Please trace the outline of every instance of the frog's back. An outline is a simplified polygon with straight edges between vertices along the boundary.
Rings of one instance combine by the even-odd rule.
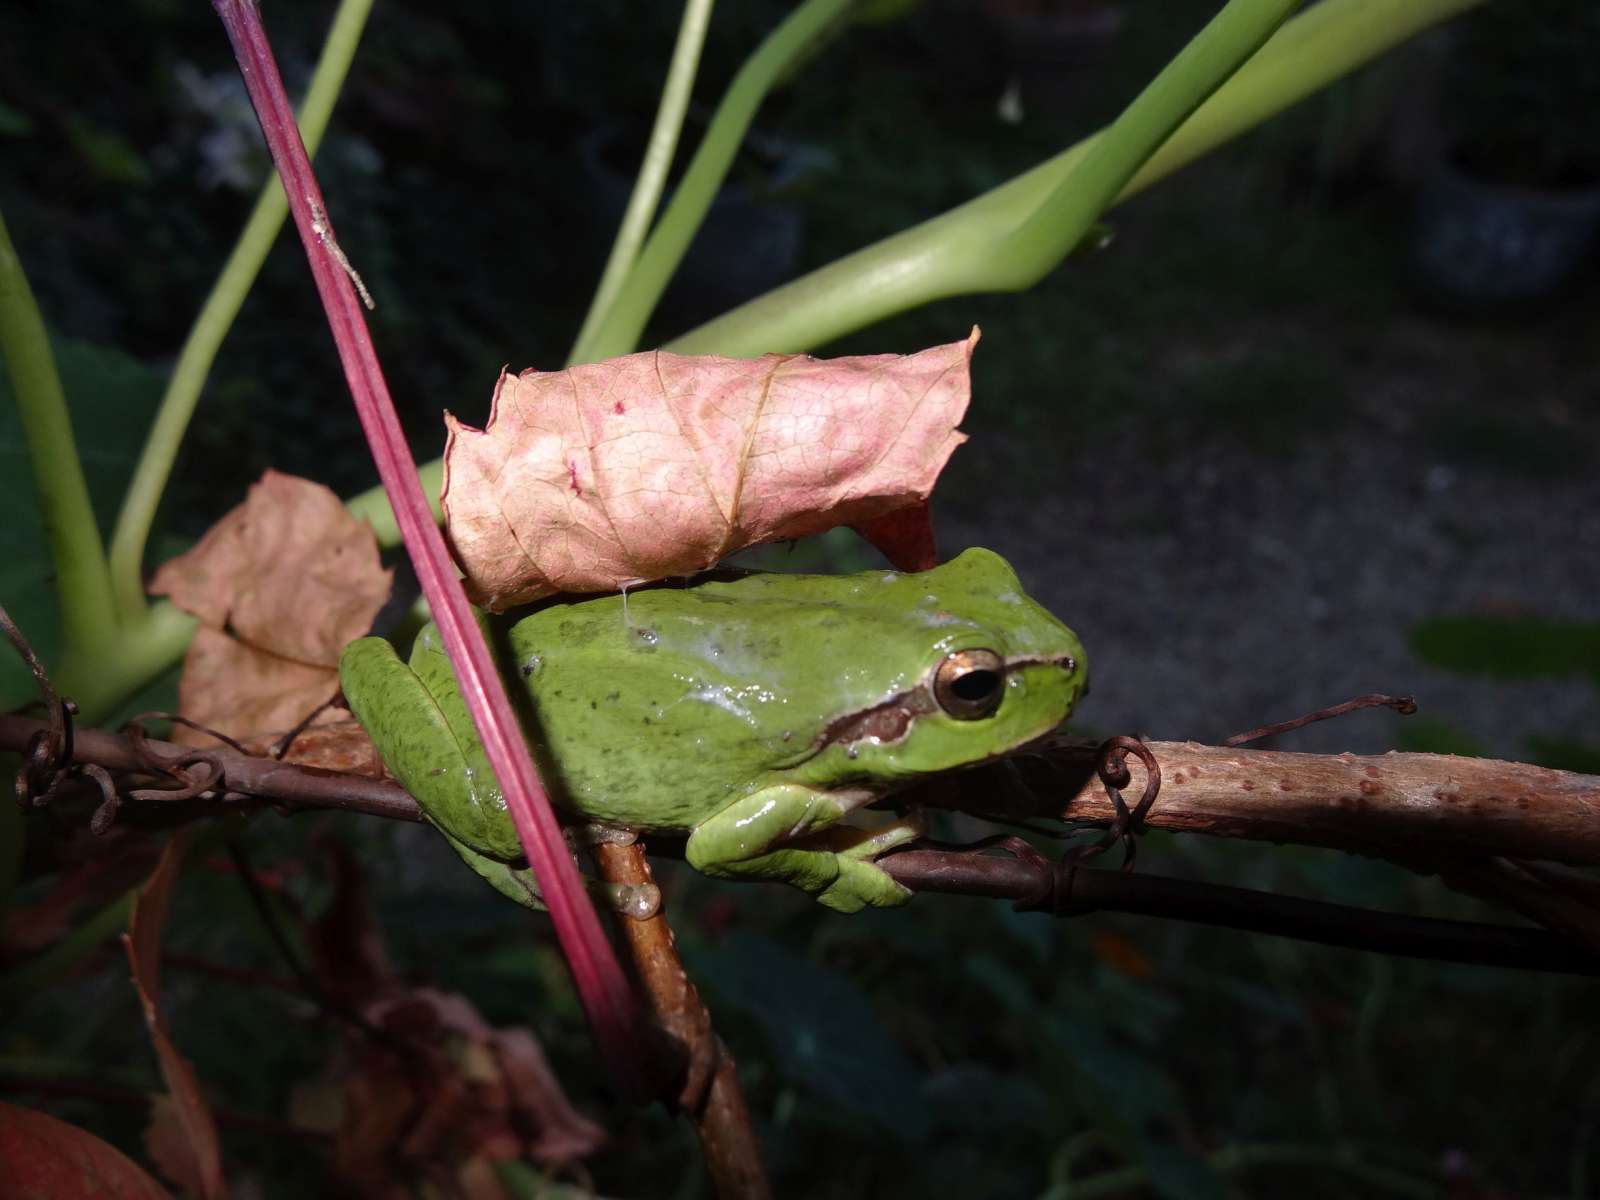
[[[1003,561],[987,552],[971,552],[935,571],[912,576],[888,571],[842,576],[754,575],[732,581],[656,588],[621,596],[549,603],[507,628],[508,669],[520,671],[535,705],[530,724],[568,806],[594,818],[650,828],[685,829],[810,756],[827,723],[842,714],[865,710],[914,685],[941,643],[973,627],[961,614],[996,601],[996,565],[1015,583]]]

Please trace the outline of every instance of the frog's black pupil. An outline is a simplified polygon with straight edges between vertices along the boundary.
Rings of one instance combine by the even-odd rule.
[[[971,703],[981,702],[991,697],[1000,685],[1000,677],[997,672],[980,669],[967,672],[953,681],[950,686],[950,690],[958,699]]]

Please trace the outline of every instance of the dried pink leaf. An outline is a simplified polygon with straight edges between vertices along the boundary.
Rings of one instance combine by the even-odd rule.
[[[859,525],[925,501],[942,467],[965,437],[957,429],[970,397],[969,364],[978,333],[968,339],[905,356],[881,355],[822,360],[800,355],[770,355],[753,360],[648,352],[557,372],[501,375],[487,427],[477,431],[449,417],[443,502],[449,536],[474,601],[497,610],[557,592],[595,592],[695,572],[748,545],[807,536],[841,524]]]

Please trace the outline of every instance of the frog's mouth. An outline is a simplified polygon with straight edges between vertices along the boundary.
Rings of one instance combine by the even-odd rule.
[[[1031,656],[1003,659],[989,650],[954,651],[932,667],[918,684],[869,708],[838,718],[823,729],[806,757],[812,757],[835,745],[849,750],[861,742],[890,747],[906,739],[919,717],[940,713],[959,721],[982,721],[999,714],[1010,674],[1031,666],[1056,666],[1071,674],[1079,668],[1074,656]],[[1031,741],[1049,731],[1043,730],[1025,740]],[[995,757],[1012,752],[1010,748],[998,752]]]

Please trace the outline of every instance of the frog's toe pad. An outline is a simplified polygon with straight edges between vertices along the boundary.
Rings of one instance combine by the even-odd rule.
[[[870,861],[886,853],[926,836],[927,824],[921,813],[912,813],[890,824],[861,835],[855,843],[839,850],[841,857],[858,859]]]
[[[893,880],[886,872],[868,862],[840,856],[837,860],[839,872],[837,879],[817,895],[818,901],[826,906],[843,913],[854,913],[867,906],[882,907],[893,907],[905,904],[912,898],[913,892]]]

